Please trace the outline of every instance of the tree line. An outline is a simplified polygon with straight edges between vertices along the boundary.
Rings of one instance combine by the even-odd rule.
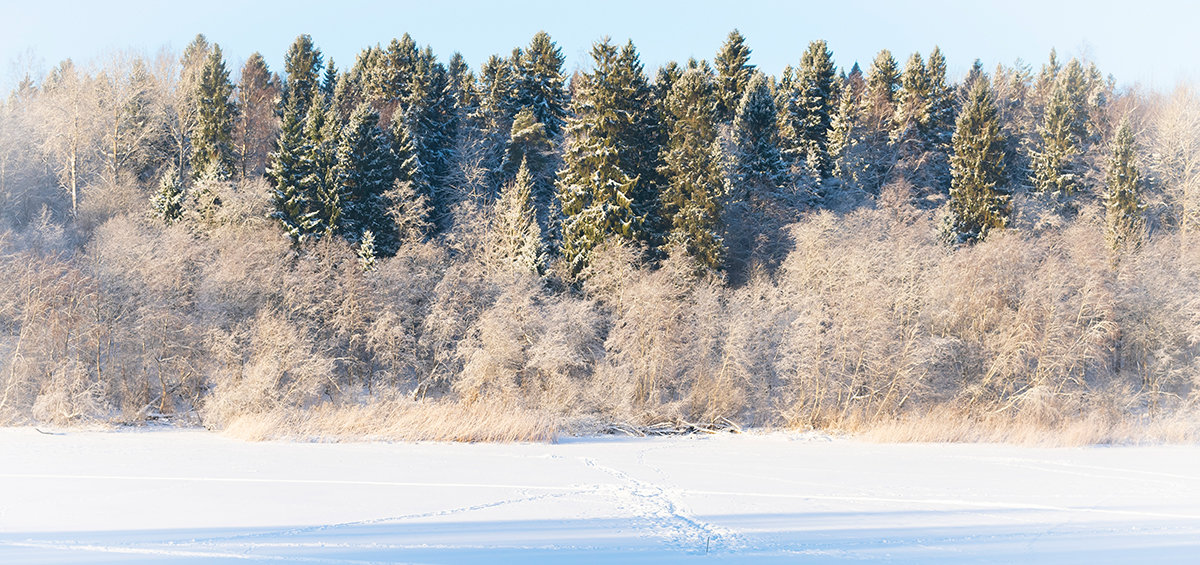
[[[1133,378],[1148,407],[1167,392],[1185,399],[1193,346],[1177,340],[1178,330],[1124,320],[1121,305],[1152,285],[1125,270],[1166,276],[1150,258],[1178,266],[1191,255],[1161,258],[1166,240],[1188,241],[1195,220],[1198,150],[1195,98],[1187,88],[1167,96],[1118,87],[1091,62],[1050,56],[1037,71],[1021,62],[986,71],[979,60],[955,82],[940,48],[899,61],[884,49],[866,66],[838,66],[827,42],[816,40],[777,77],[756,69],[746,37],[734,30],[710,61],[690,59],[647,72],[633,43],[595,42],[589,68],[567,76],[562,51],[546,32],[472,69],[457,52],[444,62],[408,35],[366,49],[342,69],[305,35],[297,37],[277,73],[255,52],[234,75],[220,47],[199,34],[179,56],[116,54],[85,69],[66,59],[43,77],[24,77],[0,111],[0,213],[8,227],[1,239],[14,280],[0,314],[8,331],[6,400],[19,416],[55,397],[58,418],[83,401],[168,413],[188,407],[236,415],[247,385],[273,407],[372,398],[377,387],[461,401],[498,395],[540,410],[559,389],[562,412],[811,422],[903,413],[909,398],[987,400],[992,409],[1035,392],[1093,394]],[[944,288],[1006,248],[1026,280],[978,282],[1000,302],[965,302]],[[871,309],[847,299],[871,285],[829,262],[840,254],[883,277]],[[47,271],[71,279],[72,307],[51,301]],[[1012,314],[974,327],[944,309]],[[1098,278],[1060,279],[1047,275],[1069,263]],[[604,388],[627,391],[619,408],[592,395]],[[1039,336],[1008,344],[1022,322],[1041,328]],[[884,248],[912,256],[914,264],[871,257]],[[1044,361],[1024,358],[1031,340],[1047,348]],[[1098,315],[1058,318],[1067,303]],[[39,310],[62,323],[34,330]],[[742,321],[722,330],[703,316]],[[74,402],[51,389],[74,390]]]

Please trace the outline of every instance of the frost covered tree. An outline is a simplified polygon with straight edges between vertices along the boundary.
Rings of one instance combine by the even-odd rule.
[[[927,74],[929,82],[930,93],[928,135],[934,147],[939,150],[949,151],[955,124],[955,93],[948,81],[946,61],[939,47],[935,46],[927,62]]]
[[[1079,189],[1082,178],[1082,164],[1079,160],[1088,131],[1086,105],[1086,87],[1083,69],[1077,60],[1072,59],[1059,74],[1045,107],[1042,123],[1038,130],[1040,146],[1034,156],[1032,165],[1034,186],[1040,191],[1061,198],[1069,197]]]
[[[237,113],[234,131],[235,151],[239,176],[244,179],[259,176],[264,173],[272,142],[278,134],[279,122],[275,112],[279,91],[279,87],[261,55],[256,52],[251,55],[243,66],[237,92]]]
[[[322,68],[322,56],[320,51],[315,48],[311,36],[304,34],[297,37],[285,55],[284,64],[286,76],[282,91],[281,107],[285,113],[289,108],[297,115],[297,119],[304,121],[314,97],[318,92],[320,85],[320,75]]]
[[[557,192],[563,214],[561,254],[572,273],[578,273],[590,260],[591,252],[612,236],[632,241],[646,241],[646,212],[653,204],[639,200],[639,182],[644,182],[634,170],[637,155],[624,155],[638,152],[622,142],[637,136],[636,125],[629,120],[634,105],[642,102],[632,86],[616,46],[607,39],[594,44],[592,51],[593,70],[578,77],[572,104],[574,110],[566,125],[567,140],[563,158],[564,162],[557,179]]]
[[[1144,207],[1141,201],[1141,177],[1137,167],[1133,133],[1127,118],[1121,124],[1113,144],[1112,154],[1109,158],[1104,196],[1107,233],[1110,244],[1117,250],[1130,243],[1135,242],[1143,222],[1142,216]]]
[[[441,201],[446,177],[450,171],[454,159],[459,120],[455,107],[456,101],[449,74],[445,66],[437,61],[431,49],[427,47],[418,52],[413,62],[412,73],[409,79],[409,93],[403,104],[403,111],[427,177],[434,189],[433,197],[435,210],[439,213],[444,212],[448,203]],[[383,236],[377,231],[376,236],[381,242]]]
[[[267,170],[267,175],[272,185],[273,216],[296,245],[309,237],[319,225],[316,199],[306,191],[303,181],[305,174],[305,146],[304,123],[293,107],[284,110],[276,152],[271,153]]]
[[[514,178],[520,165],[525,162],[535,178],[542,178],[550,161],[550,154],[553,148],[551,141],[548,139],[546,129],[531,109],[526,105],[514,117],[508,142],[500,169],[504,180]]]
[[[831,167],[828,151],[828,134],[835,109],[836,97],[836,75],[831,54],[824,40],[812,41],[802,56],[799,69],[790,84],[790,93],[785,93],[783,103],[778,110],[782,112],[785,125],[780,129],[784,134],[783,152],[786,158],[796,165],[801,166],[818,179],[827,177]]]
[[[733,119],[746,88],[754,72],[755,66],[749,63],[751,49],[747,46],[745,37],[736,29],[731,31],[714,59],[716,74],[716,95],[718,100],[717,119],[722,122],[728,122]]]
[[[395,167],[387,138],[378,123],[379,114],[364,103],[353,114],[341,137],[332,174],[332,179],[340,206],[341,216],[333,226],[336,232],[352,242],[360,242],[365,231],[371,231],[374,235],[376,248],[381,254],[392,255],[397,247],[394,224],[389,215],[388,191],[392,188],[395,178]]]
[[[337,232],[342,212],[339,189],[334,178],[334,171],[340,139],[340,128],[334,111],[325,104],[324,96],[319,93],[314,98],[304,124],[302,145],[300,149],[301,160],[299,164],[300,186],[308,201],[316,204],[318,229],[329,235]]]
[[[931,88],[928,72],[920,53],[913,53],[906,64],[901,79],[901,87],[898,94],[893,132],[893,141],[898,143],[911,142],[918,145],[924,145],[930,120]]]
[[[154,216],[167,223],[173,223],[182,217],[186,195],[182,181],[176,168],[171,163],[163,173],[159,183],[159,187],[151,199],[152,208]]]
[[[550,138],[555,138],[560,134],[565,123],[568,102],[562,67],[565,60],[561,48],[554,43],[546,32],[540,30],[531,40],[527,48],[522,51],[516,63],[518,74],[515,97],[515,103],[520,107],[530,108],[539,123],[544,126],[546,135]],[[514,171],[519,163],[513,163],[512,167]]]
[[[326,104],[330,103],[333,99],[338,81],[339,74],[333,59],[329,58],[325,67],[318,90],[319,93]]]
[[[786,184],[787,168],[779,147],[779,135],[776,118],[777,113],[767,78],[760,73],[755,73],[750,80],[738,107],[733,123],[734,162],[731,176],[737,192],[744,196],[754,187],[774,188]]]
[[[667,183],[663,197],[664,215],[671,223],[669,242],[679,246],[700,263],[712,269],[723,267],[725,251],[721,221],[724,198],[727,192],[725,180],[720,167],[720,147],[717,141],[717,100],[712,76],[702,71],[693,69],[684,73],[673,87],[666,104],[671,120],[669,140],[664,157]]]
[[[430,203],[432,191],[415,148],[411,133],[403,117],[394,115],[390,130],[391,156],[394,167],[395,182],[387,198],[391,205],[391,216],[400,242],[408,242],[421,241],[432,231]]]
[[[542,235],[537,218],[533,196],[534,182],[526,163],[523,159],[513,181],[504,185],[494,208],[493,224],[490,231],[488,252],[491,262],[498,268],[515,272],[538,274],[543,270],[545,260],[542,241]]]
[[[993,230],[1001,229],[1007,224],[1010,213],[1009,196],[1004,187],[1006,181],[1004,145],[997,111],[988,79],[977,80],[958,119],[953,139],[953,152],[951,159],[950,217],[946,236],[957,243],[968,243],[983,239]]]
[[[198,175],[217,165],[226,177],[234,171],[235,161],[233,142],[233,132],[236,109],[233,99],[233,86],[219,46],[214,43],[202,68],[194,97],[197,107],[196,118],[191,135],[191,161],[194,174]]]

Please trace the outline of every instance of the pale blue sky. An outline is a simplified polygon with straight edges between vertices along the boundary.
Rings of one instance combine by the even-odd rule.
[[[5,65],[0,80],[7,89],[22,66],[44,71],[66,56],[83,63],[114,49],[135,49],[151,55],[165,45],[180,51],[198,31],[221,45],[234,68],[255,50],[263,54],[274,71],[279,69],[285,50],[298,33],[310,33],[319,47],[343,69],[363,47],[409,32],[420,45],[429,44],[443,61],[457,49],[475,69],[491,53],[506,54],[541,29],[548,31],[567,56],[567,71],[587,67],[590,43],[607,34],[619,41],[633,39],[649,72],[670,59],[711,58],[731,28],[741,29],[753,51],[752,62],[771,74],[797,61],[810,39],[827,39],[838,65],[867,64],[881,47],[891,49],[901,64],[913,50],[926,54],[937,43],[947,56],[952,76],[960,76],[978,56],[988,68],[1021,58],[1037,67],[1053,45],[1061,55],[1087,55],[1122,84],[1138,83],[1164,91],[1180,80],[1200,80],[1200,2],[1154,0],[1057,2],[1049,0],[974,1],[925,0],[909,2],[877,0],[806,2],[735,0],[560,2],[539,0],[503,2],[437,1],[292,0],[287,2],[211,0],[201,2],[147,0],[37,1],[0,1],[0,61]]]

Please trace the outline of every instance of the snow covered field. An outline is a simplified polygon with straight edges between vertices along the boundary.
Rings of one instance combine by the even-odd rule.
[[[786,434],[639,439],[621,438],[566,439],[555,445],[246,443],[202,431],[80,432],[47,435],[21,428],[0,430],[0,563],[232,563],[289,561],[315,563],[450,563],[473,562],[560,563],[665,563],[718,562],[819,563],[867,561],[926,563],[1196,563],[1200,557],[1200,446],[1106,447],[1044,449],[993,445],[887,445]]]

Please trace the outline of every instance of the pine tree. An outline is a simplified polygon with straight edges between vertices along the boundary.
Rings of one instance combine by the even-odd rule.
[[[748,84],[733,123],[734,162],[732,178],[737,190],[745,197],[753,187],[774,188],[785,184],[787,173],[779,146],[779,135],[776,119],[777,112],[767,79],[760,73],[755,73]]]
[[[751,50],[745,43],[745,37],[736,29],[731,31],[718,53],[714,61],[717,75],[716,82],[718,105],[717,119],[722,122],[728,122],[732,120],[756,66],[749,63]]]
[[[394,186],[395,168],[387,138],[378,125],[379,115],[365,103],[357,109],[343,132],[337,151],[337,160],[333,172],[333,179],[341,206],[341,217],[335,227],[338,233],[352,242],[360,242],[364,233],[369,230],[374,234],[376,248],[383,254],[391,255],[397,247],[394,224],[389,216],[390,203],[386,200],[387,193]]]
[[[531,40],[528,48],[523,51],[516,63],[519,75],[516,91],[516,102],[518,106],[530,108],[538,122],[542,123],[549,138],[556,138],[560,134],[565,121],[568,103],[562,67],[565,60],[561,50],[545,31],[539,31]]]
[[[968,243],[983,239],[993,230],[1001,229],[1007,224],[1010,213],[1009,196],[1003,188],[1005,181],[1005,166],[1004,141],[1000,132],[999,118],[988,79],[984,78],[977,81],[964,108],[958,118],[953,140],[953,153],[950,160],[951,164],[950,215],[947,235],[958,243]]]
[[[1113,144],[1113,149],[1108,164],[1104,197],[1108,240],[1114,249],[1119,250],[1127,244],[1135,243],[1143,224],[1142,215],[1144,208],[1141,202],[1140,190],[1141,180],[1136,164],[1133,133],[1127,120],[1123,120]]]
[[[311,37],[306,34],[298,36],[285,55],[285,69],[286,77],[282,92],[281,106],[285,109],[291,108],[302,121],[307,114],[313,99],[320,87],[320,75],[322,68],[322,56],[320,51],[315,48]]]
[[[578,77],[572,115],[568,119],[566,129],[566,144],[563,167],[558,173],[557,192],[563,213],[562,236],[562,255],[571,273],[578,273],[590,260],[590,253],[610,237],[618,237],[633,241],[645,240],[645,215],[637,212],[646,206],[635,201],[639,177],[628,174],[621,166],[620,155],[624,149],[621,143],[628,129],[629,93],[620,80],[618,64],[618,49],[607,39],[592,46],[593,70]]]
[[[167,223],[172,223],[178,220],[182,215],[186,194],[177,169],[172,163],[166,170],[161,177],[158,190],[151,199],[152,208],[155,216]]]
[[[671,220],[670,242],[678,245],[703,265],[713,269],[722,268],[725,252],[721,223],[722,205],[727,189],[720,167],[720,152],[716,131],[717,101],[714,83],[710,75],[696,68],[684,73],[674,86],[666,104],[672,118],[669,141],[665,153],[665,167],[668,184],[663,196],[665,216]]]
[[[216,162],[227,177],[234,169],[233,127],[236,110],[233,100],[233,88],[219,45],[213,44],[201,72],[194,97],[197,106],[196,119],[191,132],[191,162],[195,174],[208,169]]]
[[[543,270],[544,259],[541,231],[537,220],[533,197],[534,182],[526,163],[523,159],[513,181],[505,185],[495,206],[494,221],[490,235],[489,253],[494,264],[506,270],[537,274]]]

